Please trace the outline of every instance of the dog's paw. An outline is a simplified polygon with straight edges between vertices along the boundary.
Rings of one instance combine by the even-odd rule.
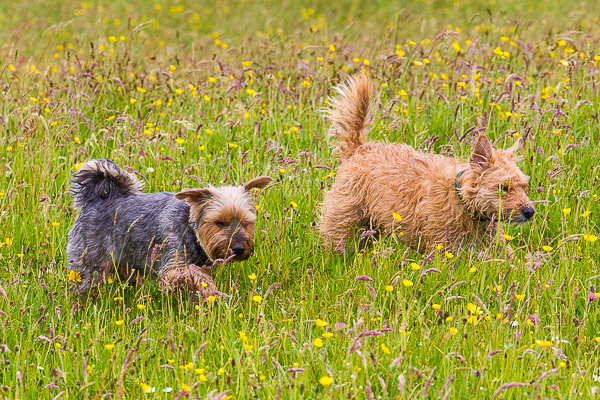
[[[190,264],[185,266],[180,266],[176,268],[172,268],[164,275],[163,285],[166,290],[171,291],[181,289],[188,290],[194,292],[198,292],[204,297],[208,296],[214,293],[219,293],[219,292],[210,274],[209,270],[197,266],[193,264]]]

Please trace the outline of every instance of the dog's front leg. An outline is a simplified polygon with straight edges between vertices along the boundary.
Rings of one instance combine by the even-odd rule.
[[[194,292],[198,292],[205,296],[219,292],[211,276],[211,272],[208,267],[199,267],[194,264],[180,264],[167,267],[163,273],[163,288],[168,291],[181,290],[188,290]]]

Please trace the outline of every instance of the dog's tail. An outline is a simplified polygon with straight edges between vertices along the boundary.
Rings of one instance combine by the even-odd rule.
[[[372,116],[370,110],[372,91],[372,85],[370,80],[363,72],[350,78],[348,83],[339,85],[335,89],[339,96],[331,101],[331,108],[326,110],[328,118],[332,121],[332,125],[329,131],[329,135],[339,139],[335,146],[337,151],[342,159],[348,159],[355,153],[357,148],[364,144],[368,132],[369,132],[372,121]]]
[[[119,197],[125,197],[130,195],[142,193],[143,185],[135,176],[119,168],[113,161],[104,159],[96,159],[84,163],[71,179],[70,192],[73,198],[73,208],[82,208],[91,201],[95,199],[103,199],[112,200]]]

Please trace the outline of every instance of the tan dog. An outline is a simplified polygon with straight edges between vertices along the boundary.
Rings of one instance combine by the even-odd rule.
[[[337,88],[339,97],[334,100],[328,116],[333,124],[329,133],[338,139],[336,149],[342,161],[333,188],[326,193],[322,210],[321,233],[327,246],[333,245],[338,251],[345,251],[346,240],[355,234],[357,228],[368,228],[381,233],[396,233],[404,244],[421,251],[428,251],[438,244],[457,249],[481,240],[499,215],[501,220],[516,224],[525,223],[533,217],[535,210],[527,194],[528,179],[516,165],[516,153],[523,145],[521,140],[507,150],[495,149],[484,135],[479,136],[468,162],[435,154],[422,153],[405,144],[364,142],[372,120],[370,112],[372,84],[365,74],[350,78],[349,84]]]

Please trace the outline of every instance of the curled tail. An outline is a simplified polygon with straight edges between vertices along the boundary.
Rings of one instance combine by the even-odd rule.
[[[134,194],[142,193],[143,185],[135,176],[119,168],[113,161],[104,159],[96,159],[84,163],[71,179],[70,192],[73,198],[73,207],[78,208],[82,208],[91,201],[95,199],[105,199],[112,200],[119,197],[125,197]]]
[[[357,148],[365,142],[366,136],[370,129],[372,118],[370,111],[370,106],[372,94],[372,85],[370,80],[363,72],[350,78],[348,84],[343,84],[335,88],[339,96],[331,101],[332,105],[327,111],[327,117],[332,121],[332,125],[329,131],[329,135],[340,139],[336,144],[336,149],[342,159],[348,159],[355,153]]]

